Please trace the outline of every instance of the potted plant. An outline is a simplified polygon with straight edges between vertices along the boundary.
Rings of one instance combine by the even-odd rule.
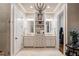
[[[77,31],[73,30],[74,31],[70,31],[70,36],[72,36],[72,45],[75,46],[78,41],[79,33]]]

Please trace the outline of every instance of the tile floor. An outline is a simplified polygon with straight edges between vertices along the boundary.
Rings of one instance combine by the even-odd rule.
[[[24,48],[15,56],[63,56],[63,55],[58,49],[52,48]]]

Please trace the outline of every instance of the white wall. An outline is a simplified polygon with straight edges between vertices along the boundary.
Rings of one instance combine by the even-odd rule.
[[[3,2],[1,5],[0,3],[0,50],[6,51],[5,52],[5,54],[8,55],[10,51],[10,12],[11,10],[10,9],[11,5],[7,3],[4,4]]]
[[[64,13],[62,11],[59,15],[59,27],[64,27],[63,22],[64,24],[63,20],[64,22],[63,18],[64,19],[63,15],[64,17]]]

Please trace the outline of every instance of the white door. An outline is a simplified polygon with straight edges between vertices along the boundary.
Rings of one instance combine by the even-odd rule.
[[[21,38],[23,38],[22,34],[23,36],[23,25],[22,16],[19,10],[15,7],[14,10],[14,54],[16,54],[22,47],[23,39]]]

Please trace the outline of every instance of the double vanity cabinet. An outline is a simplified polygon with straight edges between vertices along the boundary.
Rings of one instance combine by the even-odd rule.
[[[31,47],[36,47],[34,48],[39,47],[37,48],[44,47],[55,47],[56,42],[55,44],[56,40],[55,42],[56,38],[55,36],[25,36],[24,39],[24,47],[28,47],[26,48]]]

